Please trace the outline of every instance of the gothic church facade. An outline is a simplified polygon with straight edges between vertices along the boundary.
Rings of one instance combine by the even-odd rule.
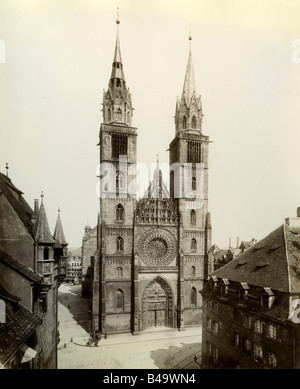
[[[126,85],[121,54],[118,30],[111,75],[107,91],[103,92],[103,122],[100,128],[99,142],[100,154],[100,166],[113,166],[113,176],[112,185],[100,185],[100,209],[98,225],[98,243],[93,272],[92,301],[93,329],[106,333],[130,331],[134,334],[152,327],[168,327],[182,329],[186,326],[201,324],[202,300],[200,292],[212,269],[213,259],[210,253],[212,231],[208,209],[208,156],[209,138],[202,133],[202,114],[201,97],[196,95],[195,82],[191,51],[191,42],[182,96],[177,100],[175,118],[175,136],[169,146],[169,164],[177,167],[170,173],[170,190],[164,184],[158,164],[151,183],[143,198],[137,199],[134,188],[130,184],[135,177],[135,164],[137,160],[137,143],[138,129],[132,125],[133,108],[131,95]],[[183,173],[185,164],[189,164],[189,178],[193,193],[202,193],[200,207],[199,201],[186,193],[182,180],[178,179]],[[201,181],[196,175],[196,166],[202,166]],[[109,173],[100,171],[100,181]]]

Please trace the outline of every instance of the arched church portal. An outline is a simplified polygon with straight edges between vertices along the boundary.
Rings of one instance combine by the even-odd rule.
[[[142,326],[141,330],[144,330],[148,328],[159,327],[174,327],[174,311],[173,296],[172,291],[170,287],[166,281],[160,277],[157,277],[149,283],[144,290],[142,306]]]

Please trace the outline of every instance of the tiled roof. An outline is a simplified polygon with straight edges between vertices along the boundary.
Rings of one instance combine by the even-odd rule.
[[[267,309],[261,306],[260,302],[258,303],[249,298],[246,303],[240,301],[237,293],[233,294],[228,294],[224,296],[220,289],[213,289],[211,290],[208,282],[204,287],[201,292],[202,295],[207,295],[210,299],[212,295],[216,298],[219,298],[222,303],[226,303],[242,310],[246,309],[248,313],[251,311],[256,314],[268,317],[274,319],[278,320],[283,321],[287,320],[289,316],[289,295],[282,293],[277,293],[275,300],[270,309]],[[252,290],[250,286],[250,291]]]
[[[31,236],[33,236],[33,225],[31,221],[31,215],[34,213],[30,207],[23,197],[21,191],[14,186],[9,178],[4,175],[5,174],[0,173],[0,192],[2,192],[7,199],[10,204],[15,211],[22,222]]]
[[[254,285],[262,287],[269,287],[272,289],[284,292],[300,292],[300,271],[298,263],[300,260],[300,233],[291,230],[286,223],[272,232],[268,236],[251,247],[223,267],[215,271],[211,275],[239,282],[246,282],[250,285]]]
[[[54,232],[54,236],[53,236],[56,241],[62,245],[68,245],[68,243],[65,238],[65,237],[61,220],[60,216],[60,212],[58,215]]]
[[[34,228],[34,232],[35,240],[40,243],[50,244],[55,243],[55,241],[52,236],[49,226],[44,204],[42,203],[40,207],[36,222],[35,223]]]
[[[0,261],[11,267],[11,268],[20,273],[24,276],[30,280],[38,283],[43,279],[39,276],[32,270],[19,262],[13,258],[8,254],[2,250],[0,248]]]
[[[43,320],[23,306],[19,305],[20,306],[6,302],[6,324],[0,324],[0,369],[8,360],[22,345],[26,340],[42,321]]]

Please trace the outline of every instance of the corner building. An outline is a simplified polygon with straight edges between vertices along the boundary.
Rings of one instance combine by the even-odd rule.
[[[175,137],[169,146],[170,164],[170,191],[165,184],[158,164],[150,185],[143,198],[137,200],[132,181],[136,178],[137,128],[132,125],[133,108],[131,95],[126,85],[120,49],[118,30],[111,75],[107,89],[103,94],[103,122],[100,128],[100,210],[98,228],[98,243],[93,273],[92,306],[93,328],[103,333],[122,332],[130,331],[134,334],[152,327],[168,327],[182,329],[186,326],[201,324],[202,310],[202,300],[200,292],[212,269],[213,259],[209,251],[211,244],[211,225],[208,210],[208,154],[209,138],[202,134],[202,114],[201,97],[197,97],[191,51],[191,46],[189,54],[182,95],[176,103],[175,122]],[[182,173],[186,174],[191,187],[188,194],[182,178]],[[195,169],[201,165],[201,178]],[[188,174],[183,168],[188,163]],[[111,180],[104,179],[110,176]]]

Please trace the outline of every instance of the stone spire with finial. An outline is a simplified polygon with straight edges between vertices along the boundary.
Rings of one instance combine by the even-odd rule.
[[[63,227],[60,216],[60,208],[58,208],[58,214],[55,228],[53,237],[54,237],[55,240],[63,246],[67,246],[68,244],[68,242],[67,242],[64,234]]]
[[[119,16],[119,7],[117,10],[117,17],[116,22],[117,26],[117,30],[115,48],[111,74],[108,86],[108,90],[103,92],[103,120],[105,124],[112,123],[119,123],[131,126],[132,116],[132,107],[131,94],[127,88],[123,68],[120,45],[119,32],[120,19]]]
[[[50,231],[49,225],[47,217],[43,199],[44,199],[44,194],[42,190],[40,197],[41,197],[41,203],[40,207],[35,224],[34,225],[34,230],[33,230],[36,242],[40,243],[49,244],[55,243],[55,240],[54,240]]]
[[[192,35],[190,34],[188,38],[189,42],[189,53],[186,70],[184,81],[183,89],[181,98],[177,98],[175,117],[176,129],[176,133],[180,131],[194,130],[202,132],[202,122],[203,118],[202,109],[201,96],[197,96],[196,85],[193,65],[191,44],[192,40]]]

